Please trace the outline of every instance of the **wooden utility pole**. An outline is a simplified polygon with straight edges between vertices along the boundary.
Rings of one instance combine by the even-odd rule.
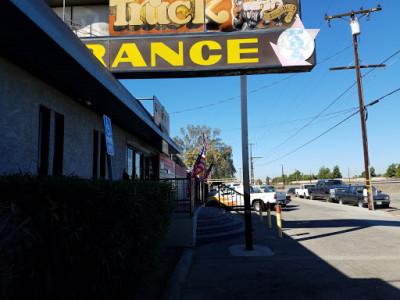
[[[362,84],[362,78],[360,70],[359,57],[358,51],[357,36],[360,32],[358,19],[354,15],[362,15],[361,17],[366,15],[368,19],[371,12],[380,11],[381,9],[379,4],[378,7],[373,9],[366,10],[360,9],[360,11],[352,11],[348,13],[339,15],[329,16],[325,15],[325,20],[327,20],[330,27],[330,20],[336,18],[343,18],[350,15],[350,23],[352,31],[354,49],[355,57],[355,67],[351,67],[331,68],[330,70],[356,69],[357,80],[360,112],[362,132],[363,147],[364,153],[364,159],[366,182],[367,189],[368,209],[370,210],[374,210],[374,206],[372,194],[369,165],[369,158],[367,136],[366,127],[365,108],[363,99]],[[386,65],[374,65],[372,66],[363,66],[366,67],[383,67]]]

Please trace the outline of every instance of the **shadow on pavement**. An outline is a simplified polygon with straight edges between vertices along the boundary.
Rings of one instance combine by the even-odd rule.
[[[329,299],[399,299],[400,290],[378,278],[350,278],[309,250],[288,235],[284,234],[282,239],[278,239],[276,228],[268,229],[265,221],[261,223],[258,215],[253,213],[252,217],[253,237],[253,244],[268,247],[274,252],[274,256],[265,256],[253,257],[249,256],[235,257],[231,256],[229,249],[232,245],[245,245],[245,237],[230,240],[201,246],[195,249],[193,261],[190,272],[183,289],[181,299],[188,300],[205,299],[209,300],[220,299]],[[324,225],[319,221],[302,222],[285,221],[285,228],[311,228]],[[329,222],[324,226],[337,227],[354,226],[354,221],[344,220],[340,222]],[[360,224],[356,225],[355,230],[369,226],[375,226],[361,220]],[[378,226],[399,226],[394,222],[381,222]],[[276,225],[274,215],[272,223]],[[368,271],[364,275],[368,277]]]

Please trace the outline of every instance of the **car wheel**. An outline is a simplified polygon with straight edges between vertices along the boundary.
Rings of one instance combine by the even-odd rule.
[[[254,201],[253,205],[253,209],[257,212],[261,211],[260,210],[260,206],[261,204],[259,200],[255,200],[257,201]]]
[[[358,203],[358,207],[359,207],[363,208],[364,206],[363,200],[359,200]]]
[[[310,199],[313,200],[315,200],[315,198],[313,194],[311,192],[310,197]]]
[[[330,196],[328,193],[325,197],[326,202],[330,202]]]
[[[343,200],[344,199],[340,198],[339,197],[338,202],[341,206],[342,205],[344,204],[343,201]]]

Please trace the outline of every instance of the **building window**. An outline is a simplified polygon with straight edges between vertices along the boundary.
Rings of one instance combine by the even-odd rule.
[[[151,161],[149,157],[136,151],[131,147],[127,145],[127,151],[126,160],[127,164],[126,168],[126,172],[130,179],[135,180],[146,180],[150,179],[150,175],[152,166],[151,165]]]
[[[39,148],[38,155],[39,153],[38,162],[38,174],[43,175],[48,175],[49,152],[50,134],[50,120],[51,118],[50,109],[40,106],[39,115]]]
[[[134,163],[133,156],[134,158],[134,153],[133,149],[132,149],[128,147],[127,150],[127,167],[126,171],[130,179],[132,179],[133,172],[134,168]]]
[[[38,153],[38,174],[42,175],[46,175],[50,174],[50,169],[52,175],[63,175],[63,161],[64,139],[64,116],[56,112],[53,112],[49,109],[43,106],[39,106],[39,130]],[[51,144],[53,147],[49,148]]]
[[[106,174],[106,146],[105,135],[96,130],[94,130],[93,139],[93,178],[105,178]]]
[[[135,153],[135,175],[134,179],[141,179],[141,155],[139,153]]]
[[[96,130],[94,130],[93,133],[93,170],[92,174],[93,178],[97,178],[98,176],[98,164],[99,156],[98,158],[99,150],[99,132]]]
[[[62,175],[63,173],[63,160],[64,138],[64,116],[58,113],[55,113],[55,120],[54,141],[54,147],[53,166],[53,170],[52,174],[55,175]]]

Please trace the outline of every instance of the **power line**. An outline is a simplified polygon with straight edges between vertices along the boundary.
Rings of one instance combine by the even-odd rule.
[[[240,98],[240,96],[236,96],[227,99],[212,103],[205,105],[187,109],[179,111],[177,111],[169,113],[169,114],[173,114],[186,112],[195,110],[202,109],[208,107],[213,106],[224,103],[230,101],[235,100]],[[248,94],[251,94],[263,89],[270,87],[288,79],[289,79],[299,74],[300,73],[296,73],[291,75],[277,81],[270,84],[248,92]]]
[[[240,98],[240,96],[236,96],[227,99],[208,104],[192,108],[190,108],[178,111],[168,113],[171,114],[169,115],[187,112],[205,108],[232,101]],[[300,75],[302,73],[294,73],[294,74],[287,76],[284,78],[276,81],[272,83],[253,90],[248,92],[248,94],[252,94],[280,83],[289,79],[296,76]],[[342,53],[348,49],[352,47],[352,45],[350,45],[330,56],[324,59],[319,63],[315,66],[323,65],[322,64],[336,56]]]
[[[290,140],[304,129],[310,125],[313,121],[322,115],[322,114],[348,92],[351,88],[357,84],[357,81],[356,81],[351,85],[339,96],[334,100],[323,110],[310,121],[293,134],[290,136],[277,146],[271,150],[271,151],[275,150]],[[384,63],[397,54],[400,53],[400,50],[399,50],[393,54],[388,58],[384,60],[381,64],[383,64]],[[374,67],[366,73],[363,77],[367,75],[371,72],[377,68],[378,67]]]
[[[319,138],[329,132],[355,115],[359,113],[359,108],[358,110],[347,117],[327,130],[311,140],[286,154],[276,159],[263,164],[258,166],[263,166],[272,163],[281,159],[297,151],[311,143]],[[375,105],[383,99],[395,93],[400,91],[400,88],[397,89],[373,101],[366,105],[364,106],[366,107]]]
[[[256,126],[249,127],[253,129],[260,128],[277,125],[283,125],[289,123],[296,123],[300,121],[303,121],[308,120],[313,118],[315,116],[311,116],[311,117],[304,118],[291,120],[289,121],[285,121],[273,123],[264,124],[257,126]],[[343,114],[351,111],[358,108],[359,107],[352,107],[354,108],[350,108],[343,110],[333,112],[322,115],[320,116],[328,116],[338,114]],[[242,128],[236,127],[238,128],[225,129],[221,129],[220,132],[226,132],[239,130]]]

